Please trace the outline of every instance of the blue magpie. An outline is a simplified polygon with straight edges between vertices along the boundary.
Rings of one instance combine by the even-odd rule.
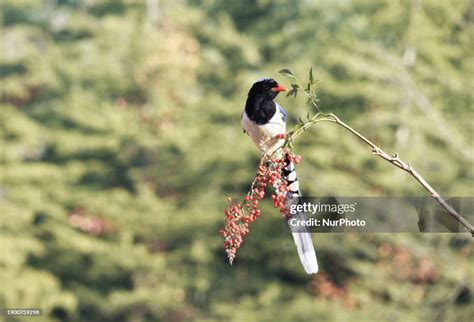
[[[285,87],[278,84],[274,79],[268,78],[263,78],[256,81],[251,88],[249,92],[245,107],[241,116],[241,124],[245,133],[248,134],[254,143],[264,154],[271,155],[284,144],[284,139],[279,138],[278,134],[286,134],[286,112],[279,104],[274,101],[279,92],[288,91]],[[309,230],[305,227],[300,227],[296,229],[290,226],[300,259],[305,271],[309,274],[317,273],[318,267],[316,256]],[[285,156],[285,165],[283,169],[282,174],[287,181],[289,189],[286,195],[287,203],[287,208],[292,204],[299,203],[301,195],[295,170],[294,164]],[[306,215],[300,212],[290,217],[292,218],[296,217],[300,220],[304,220]]]

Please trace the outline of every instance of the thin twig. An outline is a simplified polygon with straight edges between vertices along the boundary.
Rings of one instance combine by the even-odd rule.
[[[350,126],[342,121],[334,114],[330,114],[327,116],[319,119],[318,121],[329,121],[337,124],[349,131],[372,148],[372,153],[377,156],[378,156],[397,167],[407,172],[411,175],[429,192],[430,196],[442,206],[450,215],[467,229],[474,238],[474,226],[463,217],[448,203],[444,199],[413,167],[410,163],[407,163],[400,159],[398,152],[391,156]],[[308,125],[305,129],[318,122],[313,121],[307,123]]]

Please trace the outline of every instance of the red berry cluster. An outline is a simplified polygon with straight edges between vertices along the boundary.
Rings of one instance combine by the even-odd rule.
[[[220,234],[225,237],[224,248],[227,254],[230,263],[232,264],[234,258],[237,250],[240,246],[243,240],[243,236],[249,232],[248,225],[245,215],[242,208],[241,204],[230,201],[229,208],[224,211],[225,215],[225,227],[220,230]]]
[[[268,185],[272,186],[275,190],[271,197],[275,208],[280,208],[280,212],[283,217],[287,219],[288,213],[286,205],[286,196],[288,189],[287,181],[282,177],[282,171],[286,164],[285,157],[296,164],[301,161],[301,156],[296,156],[286,148],[280,156],[269,160],[264,156],[261,160],[257,170],[257,174],[251,189],[244,200],[244,205],[240,203],[236,203],[229,199],[229,207],[224,211],[225,217],[225,227],[218,232],[225,238],[224,244],[224,248],[227,254],[229,262],[232,263],[236,255],[236,251],[241,245],[243,241],[243,237],[249,232],[249,224],[255,221],[261,214],[259,207],[259,201],[265,197],[265,187]]]
[[[258,168],[256,178],[250,192],[245,198],[245,211],[242,204],[233,202],[229,198],[229,207],[224,211],[225,217],[225,227],[218,232],[225,237],[224,248],[227,254],[229,262],[232,264],[237,250],[242,244],[243,238],[249,231],[248,225],[257,219],[262,214],[258,206],[260,200],[264,198],[265,193],[267,169],[264,158],[262,158]]]

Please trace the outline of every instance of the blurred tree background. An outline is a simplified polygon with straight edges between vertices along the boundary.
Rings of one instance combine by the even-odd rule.
[[[292,68],[302,79],[312,65],[318,82],[322,110],[336,114],[388,151],[401,153],[442,195],[473,196],[473,147],[474,3],[470,1],[361,1],[269,1],[159,0],[135,1],[62,0],[8,0],[1,3],[2,28],[0,77],[1,97],[1,207],[0,308],[43,308],[43,318],[28,318],[37,321],[173,321],[214,320],[234,321],[389,320],[466,321],[473,317],[474,260],[472,239],[466,234],[372,234],[368,235],[318,234],[313,236],[321,271],[315,277],[304,274],[291,237],[285,230],[277,211],[266,201],[264,215],[254,225],[232,268],[227,264],[218,230],[222,225],[227,196],[242,197],[254,175],[259,153],[240,129],[240,115],[249,88],[256,79],[267,75],[287,84],[276,72],[282,68]],[[300,138],[295,151],[304,157],[298,171],[304,195],[346,195],[350,196],[425,195],[424,191],[406,174],[373,157],[365,146],[333,124],[320,124]],[[277,101],[288,110],[290,127],[307,112],[303,99],[286,99],[282,94]]]

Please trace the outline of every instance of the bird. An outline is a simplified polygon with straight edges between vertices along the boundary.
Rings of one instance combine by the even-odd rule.
[[[244,132],[251,138],[253,142],[260,151],[269,156],[273,154],[278,148],[282,147],[285,141],[280,134],[286,134],[286,123],[287,115],[285,110],[274,100],[280,92],[287,91],[287,89],[272,78],[266,77],[254,82],[249,91],[244,109],[241,114],[241,125]],[[298,254],[303,267],[308,274],[314,274],[318,272],[318,264],[310,232],[306,226],[296,228],[290,225],[293,238],[295,242]],[[294,165],[286,155],[282,174],[287,182],[289,189],[286,195],[286,204],[289,209],[290,204],[301,203],[301,195]],[[305,220],[307,215],[303,212],[298,212],[291,215],[290,219],[296,217],[300,220]]]

